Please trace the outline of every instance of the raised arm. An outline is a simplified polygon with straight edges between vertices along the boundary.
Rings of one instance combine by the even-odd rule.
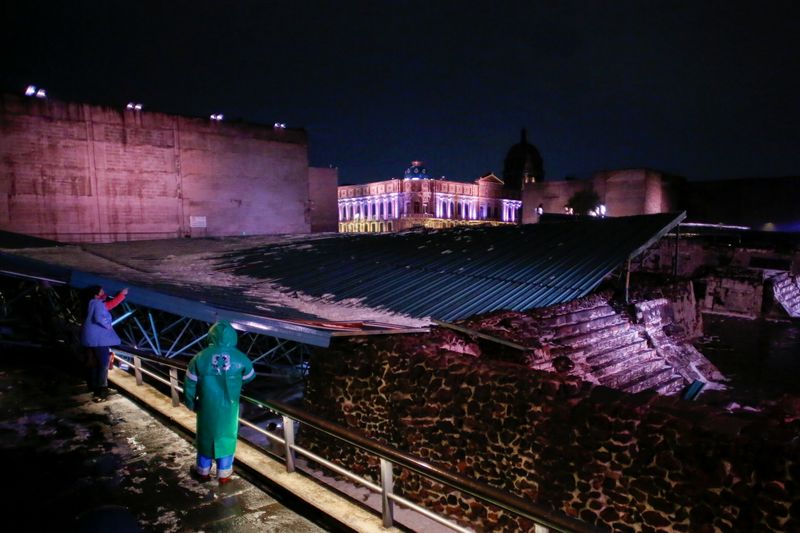
[[[128,288],[123,288],[115,297],[108,301],[104,302],[106,309],[110,310],[114,308],[122,302],[125,298],[128,292]]]

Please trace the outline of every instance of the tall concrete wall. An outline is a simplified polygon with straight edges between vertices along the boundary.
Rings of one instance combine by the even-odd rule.
[[[193,236],[212,236],[308,232],[309,177],[306,132],[221,122],[158,113],[129,111],[82,104],[2,95],[0,103],[0,229],[68,242],[100,242]]]

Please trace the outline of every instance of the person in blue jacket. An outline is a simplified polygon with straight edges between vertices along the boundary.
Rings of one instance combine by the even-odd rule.
[[[127,288],[122,289],[114,298],[107,300],[107,296],[101,286],[91,286],[86,290],[90,297],[87,310],[87,314],[81,328],[81,345],[90,350],[89,388],[93,393],[94,401],[102,401],[108,397],[108,385],[107,378],[111,354],[110,347],[118,345],[121,341],[114,330],[112,324],[111,310],[124,300],[128,292]]]
[[[233,463],[238,434],[239,401],[242,385],[254,379],[255,375],[252,363],[246,355],[237,349],[237,333],[227,321],[220,321],[211,326],[208,335],[209,346],[194,356],[189,363],[184,380],[184,403],[189,409],[197,412],[196,429],[197,463],[193,474],[202,481],[210,480],[212,464],[216,461],[218,483],[223,484],[230,481],[233,471]]]

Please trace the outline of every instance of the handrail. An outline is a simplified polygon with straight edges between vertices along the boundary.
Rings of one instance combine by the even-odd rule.
[[[242,394],[242,399],[257,406],[271,410],[293,421],[299,422],[399,466],[528,519],[549,529],[565,532],[596,533],[599,529],[582,521],[556,512],[539,504],[531,502],[497,488],[429,463],[419,458],[378,442],[351,429],[345,428],[298,408],[272,400],[263,401]],[[114,352],[171,368],[172,372],[179,370],[185,371],[188,365],[180,361],[158,357],[127,346],[123,349],[113,348]],[[322,459],[294,444],[292,437],[284,439],[259,428],[247,420],[240,419],[242,423],[285,445],[288,453],[297,452],[317,460]],[[161,382],[182,391],[177,384],[154,375]],[[359,477],[357,481],[373,490],[377,486]],[[388,499],[406,503],[399,496],[388,494]],[[349,473],[342,474],[351,478],[356,475]],[[177,394],[173,389],[173,400]],[[142,371],[138,366],[136,371]],[[323,460],[328,465],[332,464]]]

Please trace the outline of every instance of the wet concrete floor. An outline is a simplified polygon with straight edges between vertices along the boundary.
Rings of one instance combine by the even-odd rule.
[[[280,494],[268,492],[236,474],[230,483],[220,487],[216,481],[201,483],[189,476],[196,452],[190,441],[166,426],[121,394],[115,394],[103,403],[94,403],[78,372],[65,360],[60,361],[45,351],[13,349],[0,345],[0,453],[2,458],[3,506],[3,531],[111,531],[118,533],[137,531],[278,532],[312,532],[338,529],[323,523],[318,525],[292,511],[275,498],[284,499]]]

